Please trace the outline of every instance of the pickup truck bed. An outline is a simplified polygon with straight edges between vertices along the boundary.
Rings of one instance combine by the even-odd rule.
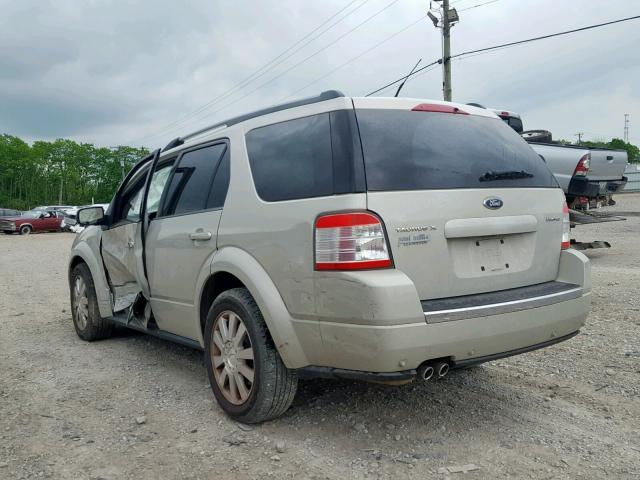
[[[590,148],[585,146],[552,144],[548,143],[529,142],[530,146],[545,160],[568,197],[585,197],[592,198],[614,194],[622,189],[626,183],[626,178],[623,174],[627,163],[627,153],[623,150],[619,150],[600,148]],[[589,158],[589,169],[585,176],[573,175],[580,160],[585,157]]]

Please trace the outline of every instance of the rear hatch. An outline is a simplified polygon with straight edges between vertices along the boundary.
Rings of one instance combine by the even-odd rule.
[[[597,181],[612,180],[621,180],[627,164],[627,155],[626,151],[616,150],[590,149],[590,164],[588,174],[589,180]]]
[[[422,300],[480,293],[536,284],[554,280],[557,276],[562,234],[563,194],[552,174],[543,161],[519,135],[495,116],[485,110],[460,105],[458,110],[443,104],[423,104],[416,110],[419,100],[401,99],[354,99],[363,150],[367,184],[368,209],[378,214],[385,224],[394,265],[412,279]]]

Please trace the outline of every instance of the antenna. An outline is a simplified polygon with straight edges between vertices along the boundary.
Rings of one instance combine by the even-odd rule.
[[[411,70],[400,85],[399,86],[394,96],[394,97],[398,97],[398,95],[410,76],[411,76],[420,63],[421,63],[422,59],[419,59],[418,61]]]

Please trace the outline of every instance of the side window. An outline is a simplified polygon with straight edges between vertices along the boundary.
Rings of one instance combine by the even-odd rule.
[[[126,215],[125,216],[126,219],[132,222],[138,222],[140,219],[141,208],[144,183],[137,187],[137,191],[133,192],[132,191],[132,195],[126,205],[125,208]]]
[[[145,166],[135,177],[131,179],[129,183],[117,201],[116,209],[113,214],[114,216],[113,223],[116,224],[124,220],[132,222],[138,222],[140,218],[143,191],[147,172],[149,167]]]
[[[175,159],[158,167],[154,173],[149,187],[149,191],[147,199],[147,211],[150,216],[157,213],[162,195],[171,171]]]
[[[184,153],[181,157],[168,186],[165,204],[162,215],[179,215],[199,211],[208,208],[208,201],[214,175],[222,157],[227,149],[227,143],[220,143]]]
[[[249,132],[246,136],[247,149],[253,177],[258,195],[265,201],[278,201],[330,195],[334,195],[331,132],[329,113],[325,113],[257,128]]]

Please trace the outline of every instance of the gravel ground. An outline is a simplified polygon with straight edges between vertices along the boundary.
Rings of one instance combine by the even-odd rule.
[[[72,234],[0,236],[0,479],[45,478],[133,479],[150,478],[307,478],[311,479],[404,478],[640,478],[640,250],[640,195],[618,196],[614,211],[627,212],[628,221],[580,227],[574,232],[579,240],[610,240],[612,249],[588,252],[593,264],[593,308],[581,335],[557,346],[451,374],[443,381],[392,387],[352,382],[319,380],[302,382],[293,407],[280,419],[249,429],[224,416],[213,399],[199,352],[124,330],[109,340],[88,344],[75,337],[69,310],[66,265]]]

